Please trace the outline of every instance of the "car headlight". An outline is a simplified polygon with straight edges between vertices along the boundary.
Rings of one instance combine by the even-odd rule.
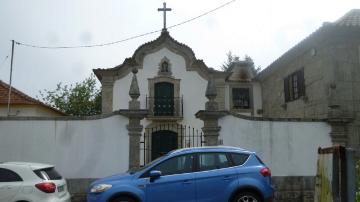
[[[96,184],[98,185],[94,185],[90,190],[91,193],[99,193],[104,192],[112,187],[112,185],[108,184]]]

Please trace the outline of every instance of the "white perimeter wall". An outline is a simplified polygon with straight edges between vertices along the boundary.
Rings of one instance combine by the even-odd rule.
[[[47,163],[55,165],[58,171],[66,178],[99,178],[128,170],[129,154],[129,139],[126,127],[128,119],[120,115],[116,115],[107,118],[95,120],[24,120],[0,121],[0,162],[9,161],[25,161]]]
[[[221,126],[220,137],[223,141],[223,145],[240,147],[248,150],[255,151],[258,155],[271,169],[273,176],[316,176],[317,152],[318,147],[326,147],[332,145],[329,133],[331,128],[326,122],[291,122],[269,121],[261,121],[247,120],[229,115],[219,119],[219,125]]]

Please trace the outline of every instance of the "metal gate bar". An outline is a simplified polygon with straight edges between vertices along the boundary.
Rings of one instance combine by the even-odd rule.
[[[179,124],[172,124],[169,123],[165,124],[160,124],[150,128],[145,128],[144,132],[141,138],[140,144],[140,148],[142,151],[142,159],[141,166],[143,166],[147,163],[151,161],[152,149],[152,135],[154,132],[165,131],[169,131],[177,133],[177,140],[178,138],[177,144],[177,148],[200,147],[204,146],[205,142],[203,136],[203,132],[190,126]]]

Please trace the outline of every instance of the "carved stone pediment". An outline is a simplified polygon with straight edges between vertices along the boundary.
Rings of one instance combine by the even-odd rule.
[[[146,43],[142,45],[136,50],[131,58],[127,58],[123,63],[112,68],[104,69],[94,69],[93,71],[99,80],[101,81],[103,77],[111,77],[115,80],[123,77],[130,73],[133,68],[136,68],[140,70],[143,68],[143,61],[145,56],[149,54],[153,53],[163,48],[166,48],[175,53],[181,56],[185,59],[185,65],[187,71],[195,71],[202,77],[207,80],[209,79],[209,75],[211,72],[219,74],[224,74],[223,72],[217,71],[207,67],[203,61],[196,59],[195,55],[192,49],[186,45],[179,42],[172,38],[167,31],[162,31],[161,35],[156,39],[152,41]],[[171,72],[171,65],[169,62],[168,64]]]

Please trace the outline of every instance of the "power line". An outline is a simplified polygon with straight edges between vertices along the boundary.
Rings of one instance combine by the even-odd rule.
[[[155,30],[157,31],[153,31],[138,35],[124,39],[116,41],[100,44],[89,45],[71,46],[52,46],[54,47],[48,46],[42,46],[30,44],[28,44],[16,41],[15,43],[18,45],[20,45],[34,48],[49,49],[65,49],[84,48],[100,47],[104,46],[113,45],[119,43],[131,40],[137,38],[141,37],[155,33],[162,31],[160,30]]]
[[[99,47],[112,45],[128,41],[134,39],[138,38],[152,34],[157,33],[162,31],[162,29],[159,30],[151,31],[143,34],[137,35],[131,37],[116,41],[106,43],[89,45],[69,46],[43,46],[25,43],[17,41],[14,42],[18,45],[20,45],[34,48],[47,49],[67,49],[82,48],[86,48]],[[190,22],[209,14],[218,10],[226,6],[227,6],[236,1],[237,0],[232,0],[219,6],[213,9],[202,14],[184,21],[174,25],[168,27],[168,29],[171,29],[176,27]]]

